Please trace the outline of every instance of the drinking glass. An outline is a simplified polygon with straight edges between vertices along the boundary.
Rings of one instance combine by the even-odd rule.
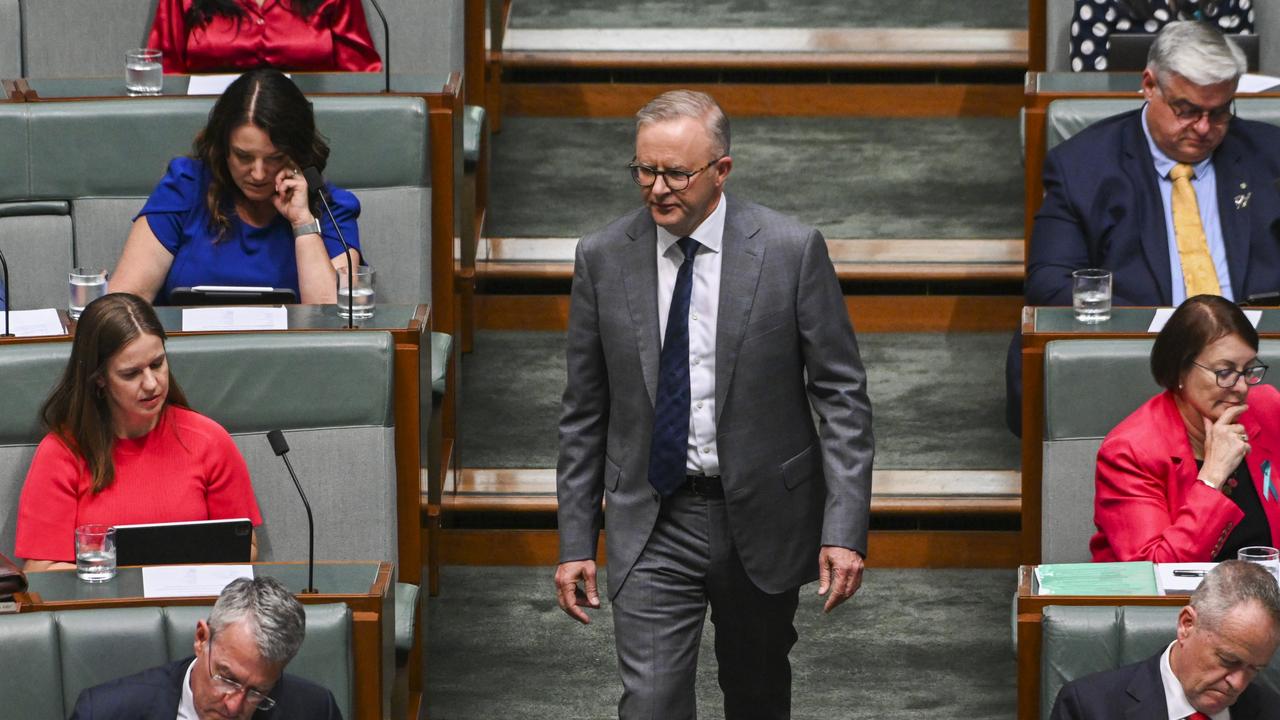
[[[1093,268],[1076,270],[1072,273],[1073,283],[1073,304],[1076,321],[1084,323],[1100,323],[1110,319],[1112,292],[1112,274],[1109,270]]]
[[[115,539],[115,527],[101,524],[86,524],[78,526],[75,530],[75,541],[77,576],[82,582],[93,583],[106,582],[115,576],[117,569]]]
[[[131,96],[152,95],[160,95],[163,85],[162,52],[158,50],[142,48],[126,50],[125,81],[126,92]]]
[[[1266,546],[1250,546],[1242,548],[1238,551],[1237,558],[1240,560],[1259,564],[1266,568],[1280,583],[1280,550]]]
[[[337,271],[337,297],[336,304],[339,317],[348,319],[348,302],[351,301],[351,316],[355,319],[367,319],[373,317],[376,304],[375,287],[374,289],[375,274],[374,269],[366,264],[354,268],[352,280],[354,284],[354,292],[348,292],[348,274],[345,269]]]
[[[108,273],[106,269],[100,268],[73,268],[69,274],[69,296],[68,311],[71,319],[78,319],[86,306],[94,300],[108,293]]]

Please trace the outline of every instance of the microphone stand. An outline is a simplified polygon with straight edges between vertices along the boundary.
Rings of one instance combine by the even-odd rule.
[[[267,438],[275,454],[282,458],[292,480],[302,499],[308,520],[309,530],[308,575],[307,587],[301,592],[305,594],[314,594],[318,592],[314,585],[314,522],[311,507],[298,478],[287,456],[289,449],[288,445],[281,431],[277,429],[269,432]]]
[[[303,168],[303,175],[308,185],[309,192],[313,192],[317,195],[339,238],[344,248],[347,260],[348,294],[348,329],[354,329],[354,315],[353,311],[354,289],[354,275],[352,249],[345,239],[340,227],[333,214],[325,192],[323,176],[317,168],[313,167]]]
[[[0,337],[15,337],[12,328],[10,320],[11,300],[11,287],[7,262],[2,252],[0,252],[0,267],[3,271],[4,296],[4,331]]]
[[[369,0],[371,4],[380,18],[384,31],[384,51],[382,60],[383,64],[385,93],[390,93],[390,66],[389,62],[390,56],[390,34],[388,21],[384,13],[377,0]]]

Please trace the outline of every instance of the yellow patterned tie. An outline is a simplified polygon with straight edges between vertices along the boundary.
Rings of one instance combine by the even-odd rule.
[[[1172,195],[1172,212],[1175,232],[1187,297],[1203,294],[1221,295],[1221,289],[1203,228],[1195,191],[1191,183],[1194,168],[1184,163],[1179,163],[1170,171],[1169,176],[1173,182]]]

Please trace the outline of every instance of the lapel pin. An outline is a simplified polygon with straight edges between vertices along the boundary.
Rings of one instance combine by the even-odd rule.
[[[1251,197],[1252,192],[1238,195],[1234,197],[1235,208],[1238,210],[1246,208]]]
[[[1272,478],[1272,469],[1270,461],[1266,460],[1261,463],[1261,468],[1263,472],[1263,499],[1269,499],[1276,502],[1280,502],[1280,494],[1278,494]]]

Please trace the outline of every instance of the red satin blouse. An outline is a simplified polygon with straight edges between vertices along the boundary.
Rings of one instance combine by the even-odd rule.
[[[330,71],[377,72],[383,68],[369,32],[361,0],[324,0],[305,21],[291,9],[292,0],[264,0],[260,6],[255,0],[237,0],[247,15],[239,19],[217,16],[202,26],[188,27],[184,19],[194,0],[160,0],[146,46],[162,51],[164,72],[182,74],[247,70],[265,66],[297,71]]]

